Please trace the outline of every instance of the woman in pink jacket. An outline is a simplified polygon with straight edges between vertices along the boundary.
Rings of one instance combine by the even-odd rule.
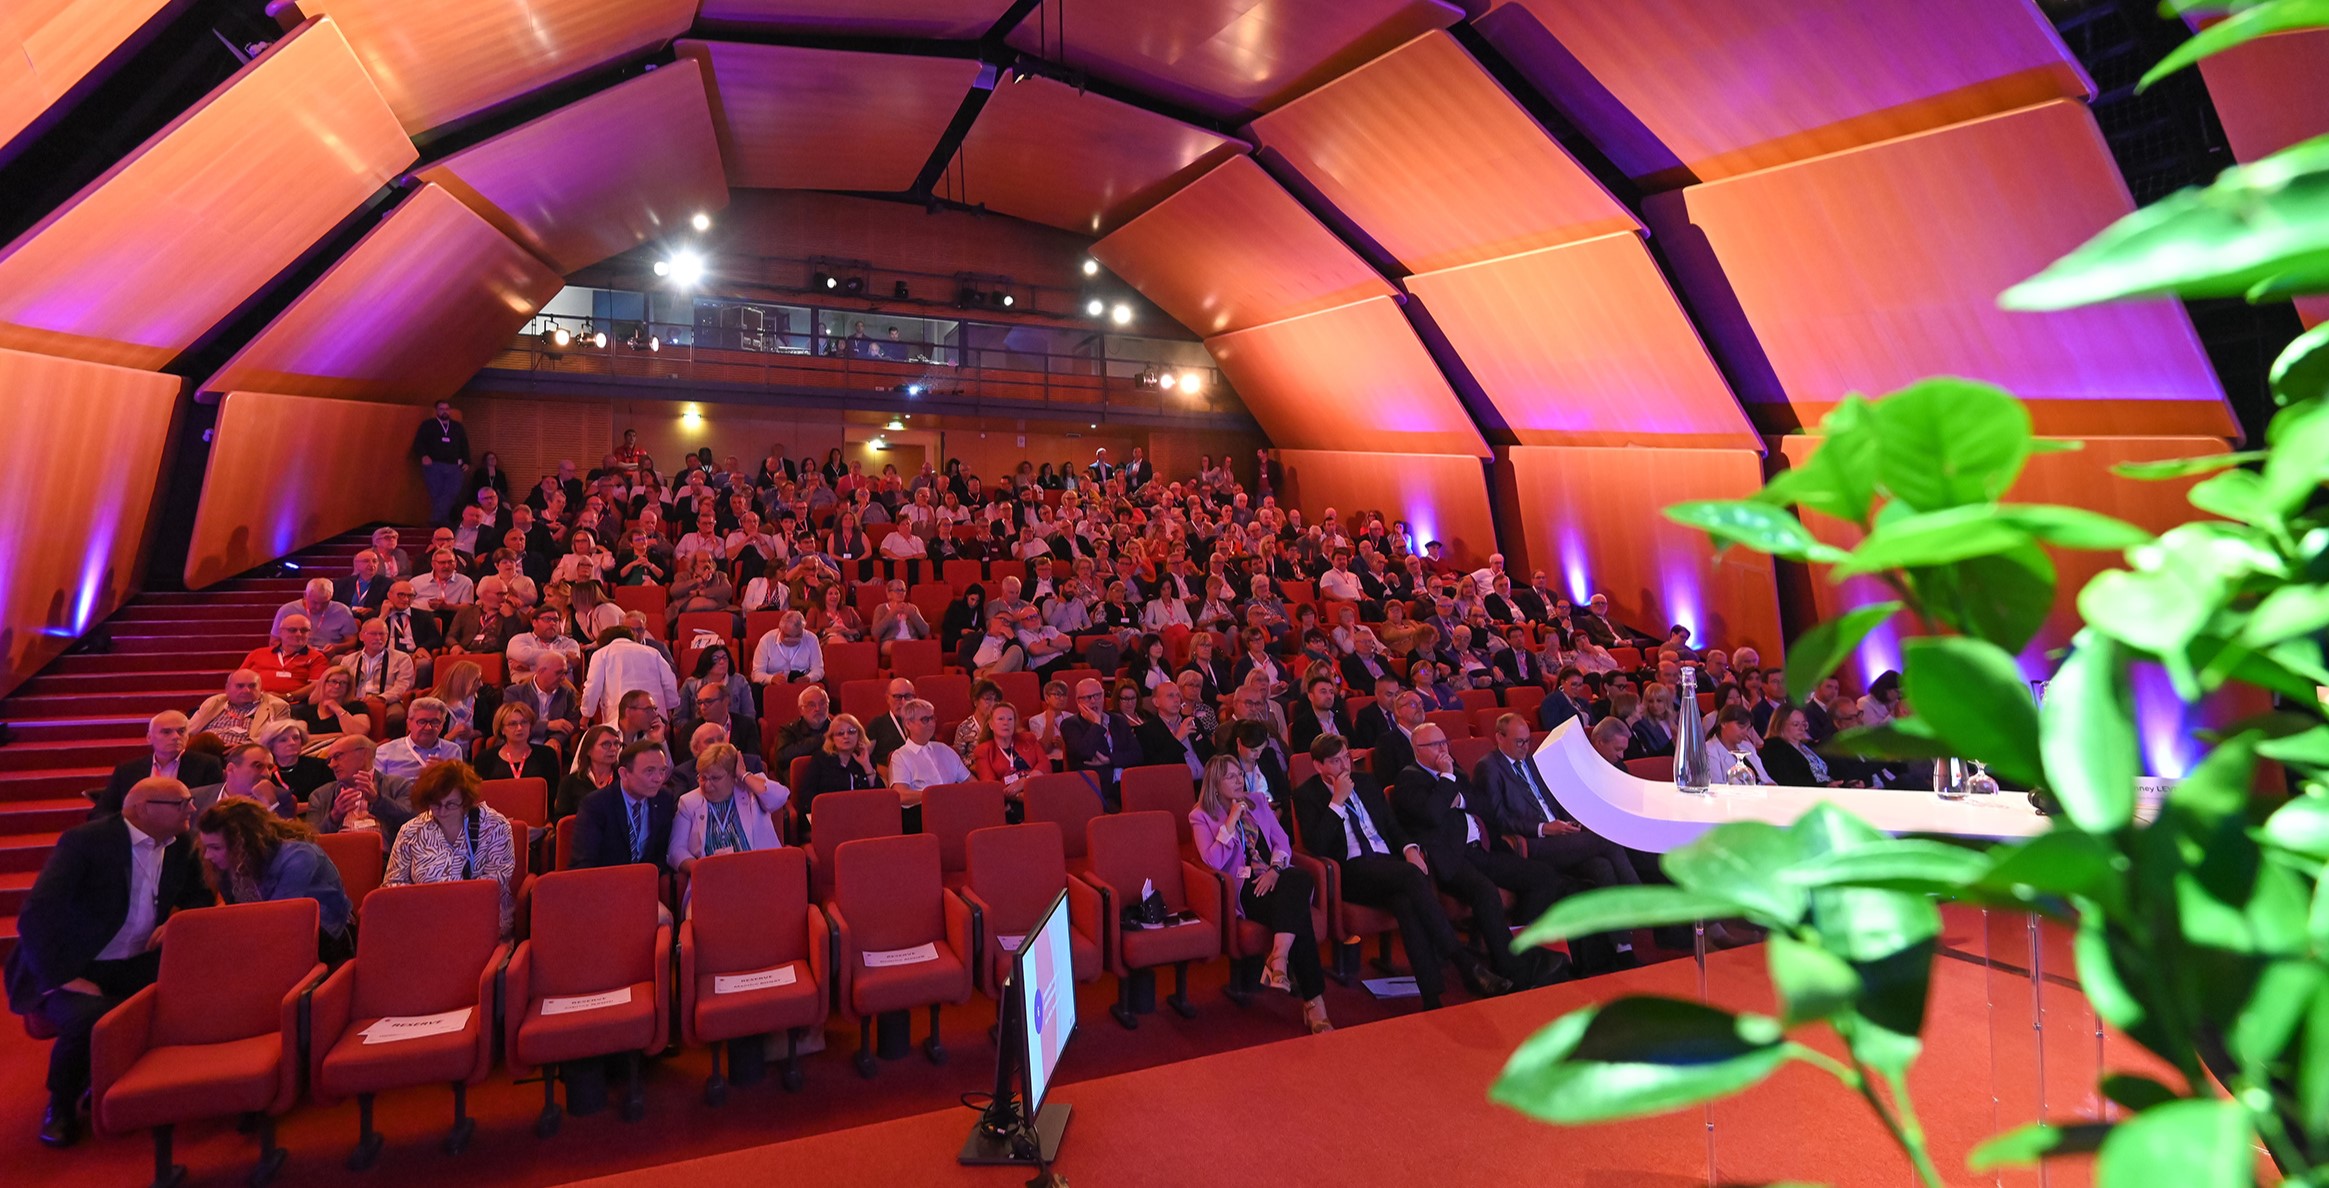
[[[1273,943],[1263,980],[1273,988],[1290,990],[1303,1000],[1303,1019],[1313,1034],[1332,1030],[1323,999],[1324,978],[1310,908],[1315,883],[1307,872],[1291,865],[1292,844],[1267,805],[1250,802],[1243,771],[1236,757],[1223,755],[1208,761],[1198,801],[1189,817],[1200,860],[1229,879],[1237,914],[1272,930]]]

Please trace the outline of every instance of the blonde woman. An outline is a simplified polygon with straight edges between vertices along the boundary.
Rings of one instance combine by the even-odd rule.
[[[483,685],[482,668],[473,661],[461,660],[451,665],[442,676],[433,695],[445,704],[448,718],[443,733],[445,739],[466,745],[477,737],[476,713],[479,693]]]
[[[304,702],[293,707],[288,719],[303,725],[310,740],[325,739],[342,734],[368,734],[370,727],[369,716],[353,695],[353,675],[347,668],[326,669],[316,680]],[[353,712],[348,707],[352,702],[356,707]]]
[[[1311,916],[1313,880],[1305,870],[1291,865],[1291,842],[1267,804],[1249,800],[1244,770],[1236,757],[1221,755],[1207,762],[1198,802],[1188,816],[1201,861],[1230,880],[1237,914],[1271,930],[1274,943],[1265,967],[1264,982],[1273,988],[1289,989],[1303,1000],[1303,1019],[1313,1035],[1332,1030],[1323,999],[1323,973]]]

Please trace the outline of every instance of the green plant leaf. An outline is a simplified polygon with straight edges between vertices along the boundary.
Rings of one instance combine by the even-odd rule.
[[[2183,779],[2170,786],[2166,800],[2168,808],[2195,821],[2210,824],[2238,816],[2243,817],[2252,789],[2258,733],[2243,732],[2221,740]]]
[[[2222,602],[2226,590],[2221,575],[2179,566],[2132,571],[2108,570],[2095,576],[2077,597],[2080,614],[2091,627],[2140,649],[2161,654],[2180,653],[2202,631]]]
[[[2297,1101],[2307,1134],[2317,1140],[2329,1135],[2329,987],[2325,987],[2313,998],[2297,1054]],[[2329,881],[2324,881],[2320,887],[2329,889]]]
[[[1960,506],[1879,523],[1831,573],[1831,581],[1887,570],[1938,566],[2011,549],[2031,542],[2031,534],[1998,515],[1994,504]]]
[[[2329,400],[2315,400],[2287,408],[2276,415],[2267,430],[2271,450],[2263,469],[2263,498],[2285,515],[2302,507],[2325,478],[2329,478]]]
[[[2121,477],[2149,481],[2177,479],[2215,472],[2225,468],[2263,460],[2266,451],[2244,451],[2149,462],[2127,462],[2114,465],[2110,472]]]
[[[2261,648],[2295,637],[2313,635],[2329,627],[2329,586],[2311,585],[2288,585],[2275,590],[2256,607],[2242,631],[2242,641],[2252,646]]]
[[[2017,654],[2029,645],[2051,612],[2057,581],[2056,568],[2043,549],[2031,542],[1993,555],[1969,558],[1949,566],[1908,570],[1907,579],[1932,615],[1946,625]]]
[[[1816,946],[1807,944],[1776,931],[1766,941],[1768,969],[1782,1008],[1782,1023],[1789,1026],[1826,1018],[1850,1006],[1862,989],[1859,974],[1844,960]]]
[[[1537,1032],[1514,1053],[1489,1092],[1490,1099],[1541,1120],[1570,1126],[1665,1112],[1726,1096],[1761,1082],[1788,1057],[1773,1020],[1739,1017],[1693,1002],[1661,998],[1631,997],[1574,1011]]]
[[[2045,702],[2039,712],[2039,743],[2045,766],[2045,785],[2055,794],[2073,824],[2092,833],[2109,833],[2127,824],[2132,816],[2140,755],[2135,734],[2132,693],[2119,645],[2091,628],[2078,633],[2070,654],[2048,686]]]
[[[1984,761],[2002,777],[2027,786],[2044,783],[2039,743],[2039,714],[2030,694],[2030,686],[2011,654],[1986,641],[1956,637],[1923,637],[1904,642],[1903,689],[1916,717],[1926,720],[1935,734],[1967,757]]]
[[[1717,826],[1693,842],[1665,854],[1661,868],[1679,886],[1708,898],[1738,904],[1756,923],[1790,928],[1801,920],[1808,905],[1807,893],[1784,880],[1783,875],[1798,857],[1798,846],[1787,830],[1761,822],[1732,822]]]
[[[2090,916],[2081,919],[2072,940],[2081,986],[2100,1019],[2131,1035],[2139,1035],[2149,1018],[2149,1011],[2127,986],[2121,975],[2104,921]]]
[[[2232,468],[2196,484],[2187,492],[2187,499],[2194,508],[2250,524],[2263,524],[2278,521],[2281,517],[2279,510],[2270,504],[2262,476],[2258,472]]]
[[[2111,300],[2172,293],[2186,297],[2243,297],[2261,280],[2308,285],[2329,282],[2329,221],[2314,217],[2329,190],[2329,136],[2297,144],[2252,164],[2225,169],[2211,185],[2179,192],[2125,216],[2036,275],[2007,290],[1998,301],[2004,309],[2030,311],[2059,310]]]
[[[1746,907],[1727,899],[1660,884],[1597,888],[1562,898],[1512,941],[1515,953],[1558,940],[1632,928],[1652,928],[1712,919],[1726,919],[1746,914]]]
[[[2280,1062],[2316,996],[2329,981],[2329,971],[2307,960],[2281,960],[2268,963],[2255,980],[2247,1002],[2242,1007],[2226,1037],[2226,1047],[2250,1076],[2265,1080],[2271,1066]]]
[[[1799,636],[1785,654],[1787,691],[1791,700],[1801,703],[1846,660],[1872,630],[1899,611],[1905,605],[1897,601],[1888,601],[1850,610],[1838,617],[1821,622]]]
[[[2161,79],[2216,53],[2264,36],[2329,24],[2329,0],[2275,0],[2233,13],[2228,19],[2203,29],[2177,47],[2141,77],[2136,90],[2142,92]]]
[[[2262,757],[2282,762],[2317,767],[2329,767],[2329,726],[2317,725],[2296,733],[2260,741],[2257,746],[2257,753]]]
[[[1880,725],[1857,727],[1840,732],[1831,741],[1831,747],[1842,753],[1861,757],[1893,759],[1946,759],[1957,754],[1950,745],[1936,736],[1926,721],[1915,717],[1895,719]]]
[[[1803,860],[1786,872],[1785,879],[1803,887],[1854,886],[1909,891],[1919,894],[1946,894],[1976,883],[1991,871],[1991,856],[1981,851],[1937,841],[1901,838]]]
[[[2027,904],[2049,897],[2080,899],[2101,905],[2106,915],[2119,913],[2124,905],[2126,857],[2104,839],[2076,828],[2057,828],[2032,839],[1991,851],[1991,867],[1972,886],[1977,893]]]
[[[1822,948],[1848,962],[1862,980],[1856,1018],[1839,1021],[1839,1029],[1856,1057],[1873,1067],[1902,1074],[1917,1057],[1935,942],[1940,930],[1939,911],[1924,895],[1869,888],[1823,887],[1810,894],[1810,920]],[[1840,855],[1894,844],[1880,832],[1832,803],[1821,802],[1788,827],[1804,865],[1834,860]]]
[[[2018,476],[2031,448],[2031,422],[2028,410],[2001,387],[1955,376],[1920,380],[1875,402],[1870,410],[1877,436],[1876,476],[1890,494],[1920,512],[1934,512],[1962,505],[1996,502]]]
[[[1846,556],[1845,551],[1818,541],[1793,513],[1773,505],[1749,501],[1699,501],[1674,505],[1665,510],[1666,517],[1678,523],[1704,530],[1719,543],[1734,543],[1775,556],[1797,561],[1839,562]]]
[[[2097,1149],[2113,1128],[2109,1123],[2080,1123],[2064,1126],[2041,1123],[2031,1123],[1992,1137],[1978,1144],[1968,1156],[1967,1167],[1976,1172],[2032,1164],[2049,1157],[2090,1153]]]
[[[2270,384],[2276,400],[2286,406],[2329,396],[2329,321],[2310,329],[2291,342],[2276,359],[2270,371]]]
[[[2287,802],[2272,813],[2260,830],[2260,840],[2271,846],[2318,860],[2329,860],[2329,802],[2316,797],[2298,797]]]
[[[2096,551],[2119,551],[2143,545],[2155,539],[2151,533],[2117,518],[2075,507],[2035,504],[2000,504],[1996,510],[1997,516],[2042,541],[2063,548]]]
[[[2219,1099],[2178,1100],[2134,1115],[2117,1125],[2102,1142],[2094,1171],[2097,1188],[2156,1188],[2160,1185],[2174,1185],[2178,1188],[2243,1188],[2252,1183],[2252,1132],[2244,1109],[2230,1101]]]
[[[2099,1088],[2107,1099],[2131,1111],[2140,1111],[2178,1099],[2178,1095],[2167,1086],[2152,1078],[2135,1074],[2117,1073],[2102,1078]]]

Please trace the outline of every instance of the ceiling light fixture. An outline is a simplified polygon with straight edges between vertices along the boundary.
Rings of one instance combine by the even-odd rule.
[[[705,261],[701,255],[692,250],[680,250],[670,260],[669,275],[672,281],[681,288],[692,288],[702,280],[705,272]]]
[[[707,212],[698,212],[691,218],[691,226],[698,232],[709,231],[713,222]]]
[[[1129,325],[1133,319],[1133,309],[1126,303],[1117,303],[1111,309],[1109,315],[1112,322],[1118,326]]]
[[[1205,385],[1205,378],[1202,372],[1191,371],[1180,374],[1180,388],[1185,392],[1194,394],[1202,390]]]
[[[1173,391],[1177,385],[1177,380],[1174,374],[1167,372],[1158,377],[1157,383],[1159,387],[1166,391]]]
[[[1100,265],[1097,260],[1087,257],[1082,262],[1081,268],[1084,276],[1093,277],[1099,273]]]
[[[1103,316],[1106,312],[1107,308],[1104,302],[1096,297],[1087,302],[1085,309],[1088,316],[1096,318]]]

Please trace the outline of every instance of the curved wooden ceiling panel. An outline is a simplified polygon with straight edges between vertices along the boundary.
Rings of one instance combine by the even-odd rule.
[[[562,274],[570,274],[651,239],[687,231],[692,214],[724,208],[729,191],[711,118],[701,63],[683,60],[579,101],[445,159],[418,174],[418,179],[445,188],[508,236],[525,245]]]
[[[1995,297],[2134,208],[2112,156],[2083,104],[2057,102],[1654,198],[1647,211],[1659,234],[1678,247],[1701,235],[1721,275],[1703,275],[1678,255],[1677,277],[1714,307],[1735,301],[1770,369],[1740,396],[1813,410],[1850,392],[1883,393],[1930,374],[1957,374],[1996,382],[2033,401],[2188,401],[2202,422],[2146,430],[2219,434],[2229,425],[2218,380],[2183,308],[2172,300],[2121,302],[2048,314],[1999,310]]]
[[[1283,448],[1489,455],[1488,445],[1392,297],[1376,297],[1345,306],[1207,339],[1205,344],[1272,443]]]
[[[982,68],[976,60],[684,40],[675,47],[682,56],[702,62],[712,84],[713,117],[733,185],[744,187],[890,192],[911,188]]]
[[[746,24],[784,32],[967,40],[981,37],[1010,7],[1009,0],[702,0],[700,16],[705,22]]]
[[[1518,441],[1531,445],[1651,445],[1758,449],[1761,442],[1636,234],[1621,232],[1581,242],[1409,278],[1406,286],[1420,298]]]
[[[1424,32],[1448,27],[1464,15],[1457,6],[1432,0],[1081,0],[1033,12],[1010,33],[1012,46],[1221,118],[1243,118],[1274,106]],[[1074,17],[1062,30],[1047,22],[1054,14]]]
[[[383,402],[428,403],[455,393],[563,284],[562,278],[440,187],[424,184],[202,386],[206,394],[248,389],[282,394]]]
[[[1632,176],[1663,186],[1723,178],[2053,99],[2090,96],[2093,87],[2031,0],[1625,0],[1500,0],[1475,25]]]
[[[1025,77],[997,86],[973,125],[938,192],[941,196],[1087,235],[1098,235],[1132,217],[1183,182],[1246,147],[1242,142],[1042,77]]]
[[[1527,114],[1450,35],[1434,31],[1254,121],[1250,133],[1266,148],[1280,154],[1340,211],[1412,272],[1434,271],[1620,231],[1639,230],[1639,223]]]
[[[694,19],[696,0],[297,0],[298,9],[310,16],[329,16],[338,21],[390,107],[413,135],[487,109],[548,84],[656,46],[685,31]]]
[[[1228,160],[1093,245],[1091,255],[1185,326],[1201,335],[1217,335],[1379,296],[1395,296],[1395,289],[1322,225],[1248,157]]]
[[[0,346],[157,370],[232,312],[413,161],[417,154],[332,22],[319,20],[283,38],[69,202],[0,253]]]
[[[173,0],[12,0],[0,9],[0,147],[12,141]]]

